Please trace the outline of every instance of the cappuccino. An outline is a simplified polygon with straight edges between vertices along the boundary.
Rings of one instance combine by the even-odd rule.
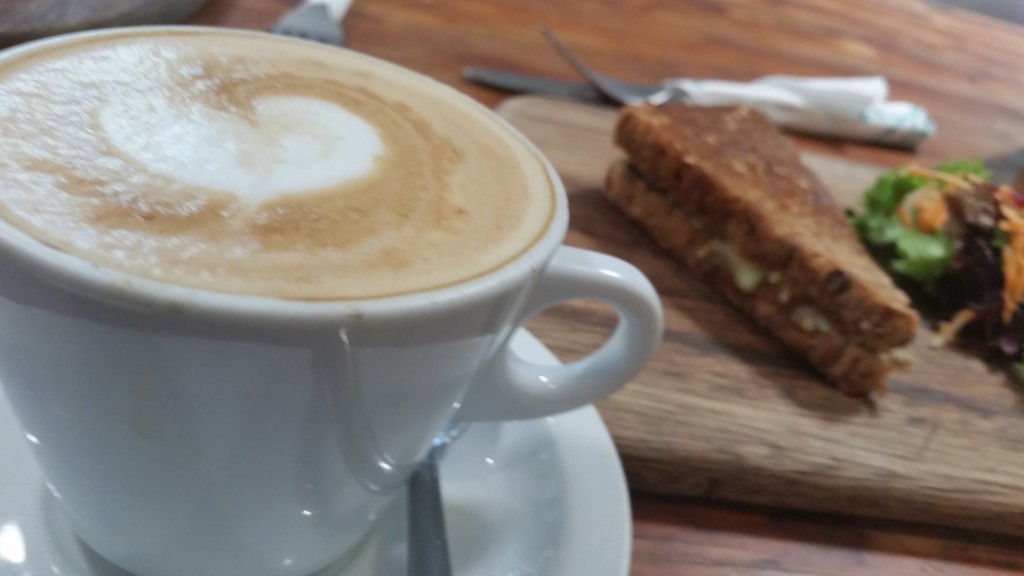
[[[93,263],[146,278],[213,291],[287,299],[322,300],[377,298],[433,289],[472,279],[507,264],[535,243],[545,231],[554,212],[555,192],[542,159],[488,111],[451,89],[419,75],[358,53],[264,34],[209,30],[171,30],[109,34],[29,49],[0,61],[0,218],[46,245]]]

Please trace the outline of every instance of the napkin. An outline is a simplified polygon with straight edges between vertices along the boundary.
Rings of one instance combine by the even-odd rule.
[[[793,131],[897,147],[912,148],[935,132],[934,122],[924,108],[909,102],[888,100],[888,83],[882,76],[852,77],[800,77],[773,75],[746,82],[691,79],[670,79],[665,82],[666,87],[683,91],[685,101],[698,105],[747,105],[760,111],[777,124]]]

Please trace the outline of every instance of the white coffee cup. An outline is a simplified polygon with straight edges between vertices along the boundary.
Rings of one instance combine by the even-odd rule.
[[[451,422],[535,418],[589,404],[621,387],[641,369],[660,341],[662,321],[659,299],[647,279],[630,264],[612,257],[561,245],[569,223],[566,195],[554,169],[544,161],[557,197],[554,214],[541,238],[513,261],[483,276],[451,286],[407,295],[360,301],[292,301],[205,291],[132,276],[56,251],[0,219],[0,379],[42,469],[59,508],[81,540],[110,561],[140,576],[277,576],[313,573],[353,549],[428,450],[431,439]],[[620,322],[611,338],[593,354],[566,366],[536,365],[509,349],[510,336],[533,314],[572,298],[601,300],[618,310]]]

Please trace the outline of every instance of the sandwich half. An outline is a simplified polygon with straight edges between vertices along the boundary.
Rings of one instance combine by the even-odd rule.
[[[914,339],[918,318],[907,297],[875,263],[820,180],[803,165],[793,144],[759,113],[746,107],[692,107],[681,104],[624,108],[614,138],[629,158],[613,163],[607,174],[605,192],[610,201],[644,228],[687,268],[790,348],[804,356],[829,381],[848,394],[865,395],[884,387],[889,372],[910,365],[905,346]]]

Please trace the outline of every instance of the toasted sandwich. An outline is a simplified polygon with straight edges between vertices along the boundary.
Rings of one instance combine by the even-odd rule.
[[[607,173],[605,191],[611,202],[647,230],[658,242],[693,273],[787,346],[804,356],[829,381],[848,394],[865,395],[882,388],[890,371],[910,365],[904,347],[914,338],[918,318],[907,297],[875,263],[820,180],[801,163],[796,147],[759,113],[747,107],[692,107],[681,104],[624,108],[614,138],[629,158],[615,162]]]

